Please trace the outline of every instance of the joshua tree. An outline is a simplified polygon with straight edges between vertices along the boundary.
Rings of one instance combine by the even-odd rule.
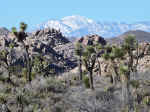
[[[124,51],[126,52],[129,58],[128,61],[128,63],[129,75],[132,70],[133,73],[134,69],[133,66],[134,68],[134,56],[133,52],[136,48],[136,43],[135,36],[131,35],[129,35],[125,38],[124,42],[123,46],[122,46]]]
[[[122,48],[116,46],[112,46],[112,47],[108,45],[105,47],[105,54],[104,52],[103,57],[104,59],[109,61],[111,65],[113,72],[111,78],[112,83],[115,84],[116,84],[116,78],[119,79],[119,74],[118,71],[119,73],[118,69],[120,64],[118,63],[122,62],[118,59],[122,59],[124,55],[124,53],[122,49]]]
[[[78,61],[79,73],[79,79],[82,80],[82,59],[83,49],[83,45],[82,47],[81,43],[77,43],[76,45],[75,54],[79,57]]]
[[[22,22],[20,24],[20,29],[19,33],[15,27],[12,28],[12,32],[17,39],[19,43],[20,42],[22,44],[26,52],[26,56],[27,66],[28,76],[28,80],[31,81],[32,80],[31,75],[31,68],[29,55],[28,50],[28,46],[25,45],[24,41],[26,38],[27,37],[27,33],[25,33],[25,31],[27,28],[27,24],[26,24]]]
[[[139,49],[138,45],[139,47],[137,40],[136,42],[135,36],[131,35],[128,35],[125,39],[123,44],[122,47],[122,48],[124,52],[126,57],[127,57],[126,59],[126,63],[125,63],[121,66],[120,67],[120,72],[122,79],[121,77],[122,81],[121,79],[122,83],[122,93],[124,97],[123,96],[124,100],[124,103],[128,105],[129,109],[129,112],[131,111],[131,106],[134,110],[133,102],[134,104],[133,99],[130,88],[130,82],[134,82],[131,79],[131,73],[133,73],[137,71],[138,61],[140,57],[143,53],[144,52],[140,53],[139,54]],[[131,84],[134,85],[138,82],[135,83],[135,80],[134,83]]]
[[[86,69],[87,70],[89,74],[90,88],[93,89],[94,89],[93,82],[93,70],[95,65],[96,59],[96,54],[95,50],[93,46],[86,46],[84,51],[83,54],[83,61],[85,65]]]
[[[104,52],[103,51],[103,46],[102,45],[97,43],[98,44],[93,45],[96,47],[94,47],[96,52],[96,61],[98,64],[98,75],[101,76],[101,64],[99,60],[98,61],[99,56],[100,58],[101,56]]]
[[[121,79],[120,77],[122,84],[122,95],[123,101],[123,105],[128,105],[128,107],[130,102],[129,101],[129,97],[131,94],[130,95],[129,84],[129,79],[128,74],[129,70],[127,66],[123,65],[121,66],[120,67],[120,73]]]

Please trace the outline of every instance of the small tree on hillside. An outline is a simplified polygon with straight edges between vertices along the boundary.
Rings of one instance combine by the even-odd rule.
[[[88,72],[90,84],[90,88],[93,89],[94,89],[93,80],[93,70],[95,65],[96,59],[96,54],[95,50],[93,46],[86,46],[84,51],[83,54],[83,61],[85,65],[86,69]]]

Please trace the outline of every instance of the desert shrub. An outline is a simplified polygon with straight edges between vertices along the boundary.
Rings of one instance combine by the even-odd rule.
[[[130,83],[134,88],[138,88],[140,84],[138,80],[131,80]]]
[[[6,82],[7,79],[2,75],[0,77],[0,81],[5,82]]]
[[[51,78],[46,79],[46,85],[48,86],[45,87],[47,91],[50,91],[56,93],[60,93],[65,92],[66,87],[63,85],[62,81],[58,80],[56,79],[58,78],[54,78],[50,77]]]
[[[150,96],[146,96],[143,98],[143,102],[145,105],[149,105],[150,107]]]
[[[88,73],[85,69],[82,73],[83,77],[87,75]]]
[[[22,74],[24,81],[27,81],[27,69],[25,68],[22,69]]]
[[[84,84],[86,88],[90,88],[89,77],[88,76],[84,76],[83,79]]]
[[[80,79],[76,76],[74,76],[73,75],[72,80],[77,81],[75,80],[79,80]]]
[[[105,93],[106,92],[110,92],[111,93],[115,91],[115,90],[114,86],[110,85],[105,87],[104,88]]]
[[[32,72],[31,75],[33,80],[36,76],[36,72]]]
[[[0,93],[0,104],[3,103],[5,103],[7,100],[8,95],[3,93]]]

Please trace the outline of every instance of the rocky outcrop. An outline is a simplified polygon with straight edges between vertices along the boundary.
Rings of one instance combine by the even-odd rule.
[[[60,31],[53,29],[48,28],[43,30],[39,30],[35,32],[34,32],[32,36],[37,39],[41,41],[45,44],[52,47],[57,47],[55,46],[62,45],[70,42],[69,41],[66,37],[64,37]]]
[[[77,40],[77,42],[82,43],[84,44],[82,45],[93,45],[98,43],[102,45],[106,45],[106,42],[104,38],[98,35],[86,35],[88,36],[81,37],[81,38]]]
[[[0,35],[8,35],[9,31],[9,30],[3,27],[1,28],[0,29]]]
[[[51,61],[51,64],[46,68],[48,69],[52,68],[58,73],[64,72],[76,66],[75,59],[69,57],[73,57],[73,52],[71,52],[75,50],[69,48],[74,47],[73,46],[72,43],[68,42],[70,41],[62,35],[61,32],[53,29],[43,29],[45,30],[40,30],[33,33],[26,38],[26,40],[24,40],[26,46],[28,46],[29,50],[28,49],[30,57],[32,58],[33,56],[40,55],[46,59],[47,61]],[[13,60],[13,63],[16,64],[16,63],[19,64],[19,62],[24,63],[25,59],[24,60],[25,56],[24,49],[21,43],[17,42],[17,40],[10,34],[6,36],[0,36],[0,46],[1,50],[4,49],[8,49],[9,52],[11,48],[12,45],[13,47],[13,53],[11,53],[9,54],[11,58],[9,59]]]

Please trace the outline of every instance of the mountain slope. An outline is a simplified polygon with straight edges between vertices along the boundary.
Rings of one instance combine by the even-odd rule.
[[[35,28],[38,29],[42,29],[50,27],[51,28],[60,29],[60,30],[63,34],[64,35],[71,38],[75,38],[83,36],[90,34],[97,34],[106,38],[115,37],[120,35],[128,31],[133,30],[140,30],[148,32],[150,32],[150,22],[138,22],[131,24],[124,23],[118,22],[102,22],[98,21],[98,22],[88,18],[82,16],[74,15],[75,16],[71,16],[65,17],[59,20],[50,20],[41,24],[37,25],[39,26]]]
[[[114,38],[107,39],[108,42],[111,43],[118,43],[122,42],[127,35],[135,35],[136,36],[136,40],[138,40],[140,42],[150,42],[150,33],[148,32],[143,31],[139,30],[135,30],[137,31],[130,31],[126,32],[119,36]]]

